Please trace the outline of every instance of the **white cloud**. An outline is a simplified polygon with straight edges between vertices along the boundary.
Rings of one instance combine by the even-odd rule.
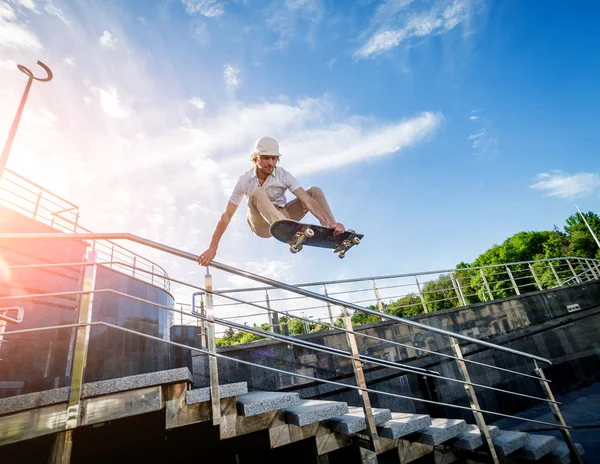
[[[64,24],[69,26],[70,22],[65,16],[61,9],[57,7],[53,4],[51,0],[46,0],[46,2],[44,6],[44,9],[48,14],[53,15],[60,19]]]
[[[0,4],[0,48],[20,50],[32,50],[39,51],[43,49],[40,41],[37,36],[30,31],[25,25],[21,24],[17,21],[17,16],[15,11],[8,3],[4,2]]]
[[[124,101],[118,90],[113,86],[110,85],[105,88],[101,88],[90,85],[90,89],[96,98],[101,107],[107,115],[113,118],[124,118],[131,115],[131,109]]]
[[[574,198],[587,196],[595,192],[600,186],[600,176],[595,173],[588,173],[586,172],[570,175],[559,170],[555,170],[550,172],[541,173],[536,176],[537,182],[529,187],[542,191],[548,196],[555,196],[563,198]]]
[[[117,39],[113,37],[111,33],[108,31],[104,31],[103,35],[99,38],[99,41],[104,48],[113,49],[114,49],[116,45]]]
[[[187,13],[193,15],[199,15],[207,17],[216,17],[224,14],[224,8],[223,3],[217,0],[181,0],[181,2],[185,8]]]
[[[471,115],[469,118],[470,121],[474,121],[479,119],[479,116]]]
[[[308,27],[308,39],[310,43],[314,45],[315,40],[314,36],[317,28],[325,14],[325,8],[320,0],[286,0],[285,2],[275,1],[267,9],[265,13],[265,22],[278,37],[278,39],[275,44],[275,49],[283,50],[299,32],[303,28]]]
[[[74,57],[72,56],[68,56],[63,59],[63,62],[71,66],[75,66],[76,65],[76,61]]]
[[[450,4],[444,1],[438,0],[431,9],[417,13],[411,12],[404,13],[406,8],[412,2],[408,1],[393,2],[389,1],[384,4],[385,8],[379,8],[373,18],[371,29],[376,29],[353,55],[357,59],[368,59],[398,46],[403,42],[413,38],[420,38],[431,35],[440,35],[454,28],[468,19],[471,14],[473,0],[455,0]]]
[[[14,4],[19,5],[23,7],[32,11],[37,12],[36,4],[34,0],[12,0]]]
[[[17,69],[17,64],[15,61],[11,60],[0,60],[0,68],[5,69],[7,69],[12,71]]]
[[[226,65],[224,71],[224,77],[227,84],[232,87],[236,87],[240,85],[241,81],[240,76],[241,70],[231,65]]]
[[[197,97],[191,98],[188,102],[198,109],[201,110],[203,110],[205,106],[205,101]]]

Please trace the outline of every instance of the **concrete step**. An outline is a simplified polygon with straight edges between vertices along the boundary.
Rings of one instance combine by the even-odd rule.
[[[431,424],[431,419],[429,415],[424,415],[405,413],[399,413],[391,412],[392,419],[386,422],[377,427],[378,432],[381,437],[392,439],[396,439],[430,426]]]
[[[456,419],[450,419],[434,418],[430,426],[421,430],[416,432],[408,438],[411,441],[429,445],[438,445],[456,437],[467,430],[467,425],[464,420]]]
[[[249,417],[294,406],[300,403],[300,396],[296,393],[286,393],[276,392],[257,391],[244,394],[237,397],[237,406],[238,414],[245,417]]]
[[[570,454],[568,447],[564,441],[559,441],[558,444],[550,453],[539,460],[540,463],[549,464],[570,464],[571,461]],[[580,444],[576,443],[576,447],[580,455],[583,456],[585,452],[584,447]]]
[[[220,398],[228,398],[242,395],[248,393],[246,382],[240,382],[236,383],[219,385],[219,392]],[[210,401],[210,387],[203,388],[195,389],[186,392],[186,404],[190,405],[193,404]]]
[[[299,404],[285,409],[285,414],[286,422],[299,426],[309,425],[315,423],[348,413],[348,408],[347,403],[343,402],[312,400],[301,400]]]
[[[484,438],[478,426],[468,423],[466,431],[462,433],[447,443],[446,444],[455,448],[465,450],[475,450],[484,444]],[[489,433],[492,439],[496,438],[501,433],[497,426],[488,426]]]
[[[532,460],[538,460],[554,450],[558,445],[558,440],[552,436],[529,434],[530,441],[518,452],[517,456],[519,459]]]
[[[334,431],[346,434],[351,434],[359,432],[366,429],[367,427],[365,416],[362,408],[356,407],[350,407],[347,413],[330,419],[328,425]],[[378,425],[390,420],[392,417],[390,410],[386,409],[372,408],[375,424]]]
[[[496,449],[497,454],[502,457],[506,456],[522,448],[529,443],[530,439],[529,435],[527,433],[510,431],[500,431],[499,436],[492,441]]]

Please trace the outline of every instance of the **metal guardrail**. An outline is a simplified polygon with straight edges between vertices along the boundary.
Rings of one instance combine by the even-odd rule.
[[[224,359],[311,380],[320,383],[333,384],[360,391],[367,424],[367,431],[372,448],[376,453],[381,449],[372,411],[369,395],[385,395],[471,411],[482,433],[491,459],[499,463],[484,416],[491,415],[514,418],[522,421],[542,423],[549,426],[555,424],[507,415],[501,412],[485,410],[479,406],[476,389],[490,389],[546,402],[550,407],[576,462],[581,462],[567,425],[553,396],[550,385],[538,363],[552,364],[546,358],[400,317],[388,314],[281,282],[256,274],[213,261],[211,267],[305,297],[344,308],[343,327],[349,351],[318,344],[299,338],[278,334],[215,317],[213,299],[216,295],[240,302],[238,298],[213,290],[212,277],[207,271],[203,286],[194,285],[172,279],[168,280],[186,285],[197,293],[204,293],[203,311],[197,312],[194,307],[186,316],[197,318],[205,323],[206,329],[205,346],[199,349],[102,322],[92,322],[93,295],[102,292],[110,292],[179,313],[184,312],[112,290],[95,290],[95,284],[98,265],[97,252],[89,249],[85,270],[82,290],[75,292],[57,292],[35,295],[41,297],[74,294],[80,295],[80,305],[77,323],[51,327],[16,330],[4,333],[6,337],[27,331],[56,330],[73,327],[76,331],[67,414],[67,429],[71,430],[79,425],[83,376],[89,343],[90,327],[98,324],[206,354],[209,359],[209,366],[213,425],[221,422],[218,368],[217,363],[219,359]],[[449,349],[454,352],[454,357],[431,349],[428,353],[444,355],[456,362],[462,378],[444,377],[437,372],[385,359],[364,356],[359,352],[356,337],[364,334],[355,333],[347,309],[384,318],[413,328],[448,337],[450,341]],[[355,386],[229,357],[217,352],[215,334],[215,324],[241,330],[307,349],[326,353],[331,356],[344,357],[351,360],[356,382]],[[536,397],[515,391],[505,390],[472,382],[468,368],[469,360],[464,360],[463,349],[459,342],[478,345],[490,349],[509,353],[533,362],[534,368],[533,373],[510,371],[515,375],[521,375],[536,379],[542,387],[543,397]],[[457,382],[463,385],[469,401],[469,407],[380,391],[367,387],[363,366],[370,364],[401,370],[406,374],[424,375],[437,380]],[[196,261],[196,255],[130,234],[13,234],[0,234],[0,239],[71,240],[75,238],[83,240],[128,240],[188,260]],[[8,296],[0,300],[13,300],[19,296]],[[492,368],[497,367],[478,362],[480,366]],[[374,337],[387,343],[395,341]],[[23,298],[32,297],[24,294]]]
[[[327,296],[339,295],[355,304],[368,305],[382,312],[400,313],[406,309],[416,314],[463,306],[531,292],[570,285],[600,278],[600,260],[574,257],[562,257],[459,269],[447,269],[414,273],[376,276],[295,284],[299,288],[320,287]],[[284,296],[277,286],[262,286],[220,290],[220,294],[242,294],[253,303],[262,303],[268,307],[275,302],[283,302],[288,308],[283,315],[296,319],[305,320],[308,313],[314,313],[309,323],[332,327],[342,313],[334,314],[331,303],[308,306],[304,296]],[[230,320],[241,319],[247,321],[258,316],[265,316],[261,313],[246,313],[229,317]],[[231,308],[245,303],[227,301],[214,305],[222,309]],[[272,315],[269,324],[274,331],[278,330],[278,323]],[[373,284],[368,287],[363,286],[366,281]],[[264,293],[264,297],[256,297],[257,293]],[[304,313],[306,317],[299,317],[297,313]]]
[[[0,204],[55,229],[69,234],[81,232],[91,233],[91,231],[82,226],[79,222],[80,216],[78,206],[22,176],[6,168],[0,178]],[[90,245],[98,252],[99,261],[114,270],[125,273],[131,276],[148,282],[169,291],[170,285],[166,271],[159,265],[136,253],[108,240],[93,240]],[[151,275],[140,273],[138,269],[145,269],[153,271]],[[133,263],[133,267],[127,265]]]

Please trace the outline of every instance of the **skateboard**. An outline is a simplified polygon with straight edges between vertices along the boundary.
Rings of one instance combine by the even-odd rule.
[[[302,250],[303,245],[334,249],[334,253],[337,253],[339,258],[344,258],[347,251],[355,245],[360,244],[361,240],[364,236],[352,230],[348,230],[342,234],[335,236],[333,234],[333,229],[319,225],[306,224],[291,220],[286,219],[276,221],[270,225],[270,233],[279,241],[289,244],[291,253],[297,253]]]

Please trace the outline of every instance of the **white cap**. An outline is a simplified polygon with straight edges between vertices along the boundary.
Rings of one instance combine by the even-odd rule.
[[[278,142],[274,139],[270,137],[261,137],[255,142],[253,154],[268,156],[282,156],[279,152],[279,147]]]

